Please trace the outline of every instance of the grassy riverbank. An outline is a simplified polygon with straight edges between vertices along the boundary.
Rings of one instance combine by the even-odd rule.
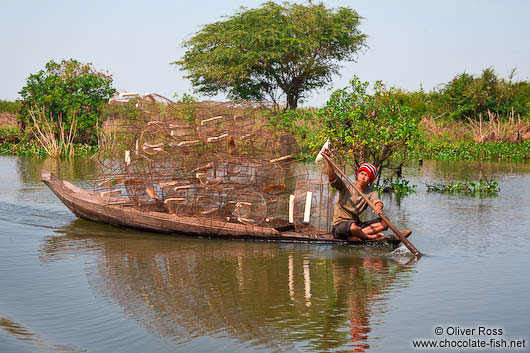
[[[414,151],[409,157],[413,159],[455,160],[466,160],[509,161],[518,162],[530,160],[530,121],[508,117],[504,119],[493,115],[488,121],[455,121],[451,119],[433,119],[428,113],[422,119],[419,125],[421,136],[420,142],[415,147]],[[296,135],[311,136],[314,128],[314,122],[317,118],[317,109],[301,109],[299,115],[306,115],[300,119],[292,130]],[[318,151],[309,147],[309,139],[301,139],[303,155],[305,160],[314,160]]]
[[[473,136],[473,126],[459,122],[455,123],[445,122],[435,127],[431,124],[424,121],[420,127],[423,136],[422,143],[417,147],[413,157],[417,158],[443,160],[481,160],[504,161],[523,161],[530,160],[530,139],[524,133],[520,133],[521,141],[514,141],[518,131],[525,131],[530,130],[526,124],[513,124],[505,123],[503,128],[504,134],[489,138],[497,140],[487,141],[476,141]],[[0,127],[0,155],[35,156],[46,157],[46,151],[39,144],[37,140],[33,139],[29,135],[22,132],[16,125],[15,115],[10,115],[9,119],[4,118]],[[92,146],[84,144],[74,144],[75,156],[88,156],[94,154],[98,150],[97,146]],[[312,159],[314,152],[307,146],[302,146],[307,159]],[[491,130],[489,123],[481,127],[483,131]],[[300,141],[304,144],[305,140],[301,137]],[[308,120],[308,125],[313,124]],[[306,113],[312,111],[308,109]]]
[[[0,100],[0,155],[31,156],[46,158],[49,154],[36,137],[35,132],[30,130],[22,131],[19,126],[18,112],[21,106],[20,102],[5,101]],[[81,143],[72,143],[73,152],[73,156],[90,156],[94,154],[98,151],[98,146]]]
[[[515,118],[513,114],[504,118],[498,115],[489,113],[486,121],[481,118],[479,120],[457,121],[450,119],[434,119],[430,114],[426,114],[422,119],[420,126],[423,136],[423,142],[417,149],[417,158],[444,160],[479,160],[502,161],[525,161],[530,159],[530,122],[519,117]]]
[[[414,146],[414,152],[409,157],[416,159],[459,160],[522,161],[530,160],[530,122],[527,117],[516,116],[513,112],[507,116],[502,116],[489,112],[486,117],[475,120],[456,120],[447,116],[440,116],[435,119],[429,111],[422,116],[419,128],[422,136],[421,142]],[[35,132],[28,129],[22,132],[18,126],[17,111],[20,106],[19,102],[0,101],[0,155],[35,156],[46,157],[47,153],[36,137]],[[318,132],[319,108],[299,108],[298,110],[275,116],[264,112],[263,116],[268,116],[269,121],[279,129],[287,129],[297,136],[302,151],[302,158],[309,160],[314,159],[317,149],[312,146],[313,138]],[[89,156],[97,152],[99,146],[75,143],[73,149],[75,156]],[[116,119],[116,106],[108,105],[104,108],[103,127],[106,120]],[[416,109],[412,113],[419,113]],[[408,95],[417,95],[413,92]],[[403,96],[404,92],[398,92]]]
[[[45,158],[48,154],[39,142],[26,134],[21,132],[19,128],[10,124],[6,125],[0,126],[0,155],[29,156],[33,156]],[[77,144],[73,144],[74,156],[90,156],[96,153],[98,149],[98,146],[92,146],[85,144],[75,143]]]

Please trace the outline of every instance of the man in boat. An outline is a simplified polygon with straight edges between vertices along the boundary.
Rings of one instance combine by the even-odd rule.
[[[344,182],[336,173],[332,165],[325,159],[326,167],[326,171],[331,186],[339,191],[339,196],[334,211],[332,234],[335,238],[345,239],[351,241],[379,240],[384,238],[383,230],[388,229],[388,225],[379,217],[370,221],[364,222],[360,220],[360,215],[368,206],[367,202],[349,184]],[[363,163],[357,171],[357,176],[355,184],[356,188],[362,192],[375,206],[373,213],[381,216],[384,206],[377,193],[371,186],[375,179],[377,174],[377,169],[372,163]],[[321,153],[329,157],[331,155],[330,151],[326,148]]]

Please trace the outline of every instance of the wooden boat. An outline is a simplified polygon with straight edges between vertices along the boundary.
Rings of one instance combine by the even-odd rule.
[[[182,216],[164,212],[143,210],[136,208],[129,198],[111,194],[104,198],[100,193],[84,189],[74,185],[70,182],[61,180],[52,173],[46,170],[41,170],[41,179],[70,210],[74,214],[78,217],[101,223],[168,234],[179,234],[200,237],[209,237],[231,239],[248,239],[268,241],[308,242],[341,244],[378,243],[390,245],[396,245],[400,243],[393,235],[387,235],[384,239],[376,241],[354,242],[337,239],[330,234],[312,234],[295,232],[293,226],[283,227],[254,226],[243,224],[223,222],[213,220],[203,221],[195,217]],[[411,231],[401,231],[408,237]]]

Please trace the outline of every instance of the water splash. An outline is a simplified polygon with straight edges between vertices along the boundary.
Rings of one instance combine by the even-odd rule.
[[[405,256],[412,255],[412,254],[407,247],[403,244],[400,245],[400,246],[391,252],[391,255],[396,255]]]

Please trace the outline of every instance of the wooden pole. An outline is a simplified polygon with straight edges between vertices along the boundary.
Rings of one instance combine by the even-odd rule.
[[[403,236],[400,232],[390,221],[384,214],[379,215],[383,221],[388,225],[395,234],[398,239],[408,248],[410,252],[418,258],[422,257],[422,253],[416,248],[412,244],[407,238]],[[331,160],[327,155],[321,154],[334,168],[341,176],[345,178],[348,183],[354,188],[373,210],[375,206],[355,185]]]

